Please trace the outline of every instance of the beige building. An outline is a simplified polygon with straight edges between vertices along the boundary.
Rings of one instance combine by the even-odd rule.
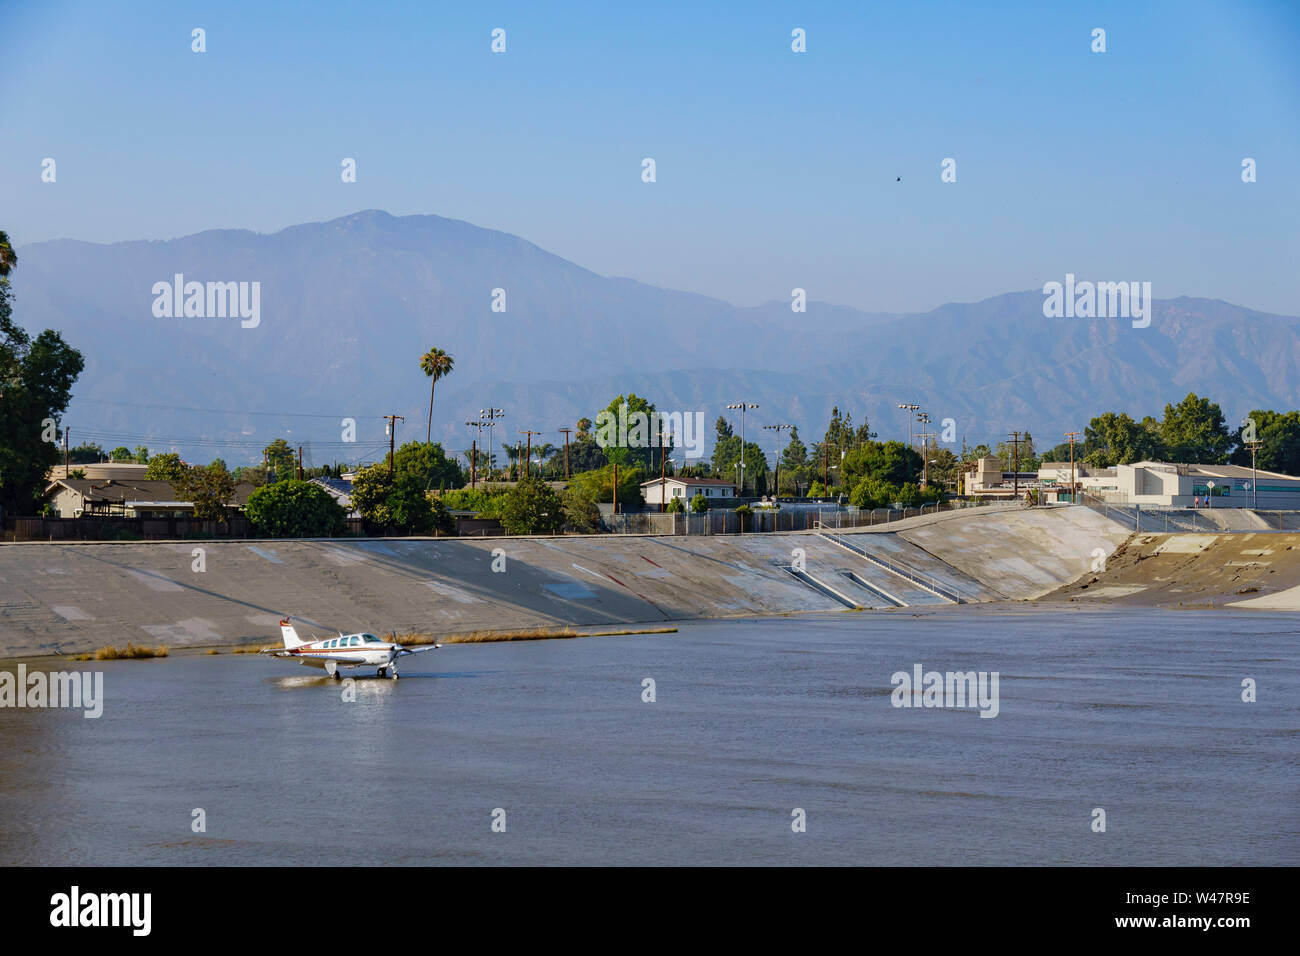
[[[1001,460],[997,457],[990,455],[974,461],[974,468],[963,473],[962,478],[962,490],[964,495],[995,498],[1010,498],[1016,496],[1017,490],[1022,497],[1025,492],[1039,487],[1038,476],[1036,472],[1021,472],[1018,476],[1012,472],[1003,472]]]
[[[57,479],[47,488],[45,497],[59,517],[107,516],[152,518],[189,516],[193,510],[192,502],[180,499],[170,482],[162,481],[121,481],[114,479],[93,480],[87,479]],[[236,484],[234,497],[226,504],[230,507],[242,510],[255,486],[249,483]]]
[[[1120,491],[1119,477],[1116,468],[1098,468],[1087,466],[1077,458],[1073,465],[1073,478],[1077,492],[1104,497],[1109,494],[1114,495]],[[1063,494],[1069,494],[1071,478],[1071,462],[1041,462],[1037,474],[1038,480],[1042,488],[1046,491],[1056,490]]]
[[[1300,510],[1300,478],[1263,470],[1253,471],[1249,466],[1185,464],[1144,461],[1116,466],[1118,491],[1110,497],[1120,503],[1172,507],[1192,507],[1199,497],[1201,507],[1258,508],[1262,510]]]
[[[132,462],[100,462],[98,463],[72,464],[66,468],[61,464],[52,468],[46,479],[51,482],[68,478],[68,472],[82,471],[88,480],[97,480],[112,479],[120,481],[135,481],[144,480],[149,466]]]

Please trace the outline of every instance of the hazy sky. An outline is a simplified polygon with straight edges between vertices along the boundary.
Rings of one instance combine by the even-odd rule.
[[[1067,271],[1089,279],[1152,281],[1154,296],[1201,295],[1295,316],[1300,307],[1300,3],[891,3],[577,4],[34,2],[0,1],[0,53],[6,92],[0,100],[0,225],[18,245],[65,236],[96,241],[173,237],[216,227],[267,231],[375,207],[397,214],[435,213],[514,233],[590,269],[754,305],[806,287],[809,297],[875,311],[915,311],[1062,280]],[[340,182],[342,158],[356,158],[357,183]],[[1244,157],[1256,159],[1258,182],[1240,180]],[[506,53],[491,53],[491,30],[506,30]],[[194,27],[205,28],[207,53],[190,51]],[[956,159],[956,183],[939,181],[944,158]],[[655,184],[640,179],[644,156],[658,164]],[[806,30],[807,53],[790,51],[795,27]],[[40,181],[44,158],[56,160],[57,182]],[[1096,27],[1106,30],[1106,53],[1091,52]]]

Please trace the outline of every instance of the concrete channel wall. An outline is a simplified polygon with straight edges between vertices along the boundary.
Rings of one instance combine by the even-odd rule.
[[[853,574],[912,605],[949,603],[815,532],[718,537],[588,536],[477,539],[402,539],[0,544],[0,657],[78,652],[132,641],[180,648],[279,642],[277,620],[290,614],[303,634],[364,630],[439,634],[566,625],[585,627],[845,609],[845,604],[787,571],[801,548],[805,570],[831,591],[872,607],[872,591],[852,582]],[[1031,598],[1054,590],[1088,572],[1097,549],[1108,555],[1129,536],[1127,529],[1086,508],[1065,508],[1006,513],[959,512],[897,532],[838,532],[893,563],[930,577],[968,602]]]

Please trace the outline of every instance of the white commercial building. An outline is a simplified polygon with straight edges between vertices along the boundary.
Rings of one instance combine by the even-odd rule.
[[[1254,471],[1248,466],[1226,465],[1180,464],[1144,461],[1115,467],[1119,487],[1116,493],[1102,496],[1120,503],[1172,507],[1192,507],[1199,497],[1201,506],[1247,508],[1257,507],[1262,510],[1300,510],[1300,478],[1263,470]]]

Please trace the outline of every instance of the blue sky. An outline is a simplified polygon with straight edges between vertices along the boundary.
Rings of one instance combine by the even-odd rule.
[[[98,241],[173,237],[216,227],[267,231],[375,207],[397,214],[435,213],[514,233],[595,271],[755,304],[807,288],[809,297],[875,311],[918,311],[1062,280],[1066,272],[1097,279],[1151,281],[1156,298],[1198,294],[1268,311],[1300,315],[1300,3],[978,3],[676,4],[194,3],[6,2],[0,5],[0,54],[7,90],[0,107],[0,225],[18,245],[63,236]],[[1239,164],[1248,155],[1258,162],[1258,182],[1242,184]],[[341,158],[357,159],[358,182],[340,182]],[[791,53],[790,31],[806,29],[808,53]],[[189,50],[193,27],[207,30],[207,53]],[[57,183],[39,181],[44,157],[57,160]],[[658,182],[641,182],[641,159],[656,159]],[[494,27],[506,29],[507,53],[488,49]],[[957,183],[938,178],[944,157],[957,160]],[[1107,53],[1090,51],[1094,27],[1106,29]]]

